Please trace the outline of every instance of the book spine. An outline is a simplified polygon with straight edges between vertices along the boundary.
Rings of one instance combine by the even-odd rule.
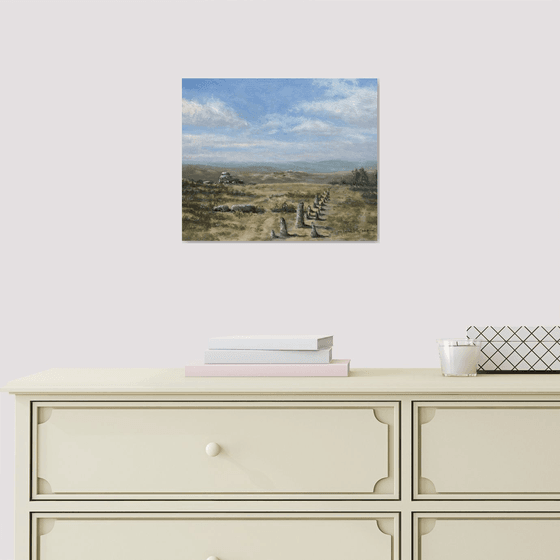
[[[188,377],[339,377],[348,376],[350,360],[334,360],[329,364],[209,364],[195,363],[185,367],[185,375]]]
[[[268,350],[206,350],[204,364],[329,364],[332,358],[332,348],[307,351],[292,351],[288,350],[284,351]]]

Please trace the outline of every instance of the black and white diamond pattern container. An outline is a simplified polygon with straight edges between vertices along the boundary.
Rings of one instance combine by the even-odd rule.
[[[482,340],[481,356],[478,366],[478,372],[517,372],[521,373],[536,372],[551,372],[560,373],[560,326],[514,327],[505,326],[501,327],[488,326],[484,327],[471,326],[467,328],[467,338]]]

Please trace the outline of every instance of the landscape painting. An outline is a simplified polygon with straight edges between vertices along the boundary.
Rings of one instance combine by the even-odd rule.
[[[378,235],[377,80],[372,78],[358,79],[264,79],[252,78],[202,79],[184,78],[182,84],[182,241],[260,241],[273,243],[347,241],[377,241]]]

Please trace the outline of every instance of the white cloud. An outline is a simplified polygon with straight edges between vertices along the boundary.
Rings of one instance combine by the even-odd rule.
[[[316,79],[312,81],[316,85],[326,88],[325,94],[328,96],[334,96],[339,95],[348,96],[358,85],[358,79]]]
[[[316,137],[318,139],[327,136],[337,136],[341,141],[349,139],[360,142],[369,142],[375,140],[376,128],[371,126],[365,128],[351,124],[349,125],[340,121],[336,125],[331,122],[318,119],[311,119],[300,116],[289,115],[269,114],[264,121],[260,124],[258,128],[254,129],[255,133],[261,133],[269,135],[277,134],[277,132],[303,134]]]
[[[316,80],[317,84],[327,88],[325,99],[302,103],[296,108],[302,111],[317,114],[321,114],[363,128],[377,128],[377,91],[375,87],[358,86],[354,81],[340,80]]]
[[[195,135],[189,134],[183,134],[183,149],[209,148],[212,149],[222,148],[235,149],[243,148],[276,147],[283,146],[288,143],[272,140],[251,138],[247,136],[232,136],[213,134],[199,134]]]
[[[268,134],[275,134],[279,132],[290,133],[306,134],[314,136],[326,136],[340,132],[342,129],[325,121],[317,119],[310,119],[300,116],[286,115],[270,114],[266,116],[266,121],[260,125],[260,130]]]
[[[373,139],[367,142],[357,142],[343,136],[324,137],[321,141],[310,143],[308,139],[299,141],[287,141],[275,140],[269,137],[258,138],[250,138],[244,132],[241,137],[213,134],[205,134],[195,135],[183,134],[183,161],[230,161],[234,162],[261,161],[279,161],[345,159],[351,160],[360,159],[375,159],[377,142]]]
[[[260,124],[260,128],[269,134],[269,130],[280,131],[289,131],[295,126],[303,122],[304,118],[290,115],[283,115],[275,113],[271,113],[264,117],[265,120]]]
[[[312,134],[318,136],[327,135],[331,135],[339,130],[334,126],[326,122],[318,120],[305,120],[298,125],[291,129],[292,132]]]
[[[182,124],[185,125],[209,127],[243,128],[248,126],[248,122],[243,119],[222,101],[213,99],[203,104],[190,100],[182,99]]]

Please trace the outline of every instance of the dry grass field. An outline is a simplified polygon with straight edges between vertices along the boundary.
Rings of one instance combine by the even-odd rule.
[[[268,241],[282,243],[303,241],[314,242],[337,241],[377,241],[377,191],[371,188],[359,190],[349,186],[309,182],[266,182],[255,184],[216,186],[205,185],[183,180],[182,220],[182,241]],[[312,205],[316,194],[321,194],[327,190],[331,193],[320,218],[306,219],[307,228],[296,228],[296,206],[303,200],[305,209]],[[256,212],[227,211],[223,212],[214,210],[217,206],[247,205],[256,206]],[[271,230],[279,233],[281,216],[285,219],[290,237],[271,240]],[[311,238],[311,224],[314,224],[321,237]],[[304,174],[308,180],[311,174]]]

